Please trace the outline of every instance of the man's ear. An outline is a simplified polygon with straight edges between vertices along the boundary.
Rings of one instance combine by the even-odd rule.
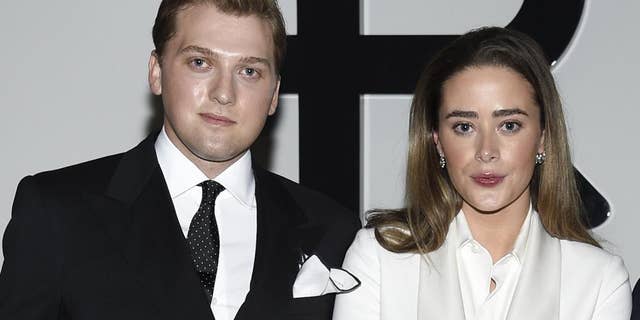
[[[432,137],[437,149],[437,151],[441,156],[443,153],[439,140],[439,136],[437,131],[435,130],[431,132],[432,136]]]
[[[279,98],[280,76],[278,76],[277,82],[275,88],[272,98],[272,99],[268,114],[272,116],[275,112],[276,111],[279,99]]]
[[[160,58],[155,50],[153,50],[150,56],[148,66],[149,70],[148,77],[149,86],[153,94],[157,95],[161,95],[162,91],[161,71],[161,67]]]

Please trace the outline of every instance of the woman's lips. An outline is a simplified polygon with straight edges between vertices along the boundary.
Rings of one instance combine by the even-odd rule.
[[[223,116],[217,115],[210,113],[200,113],[199,115],[201,116],[204,121],[210,124],[212,124],[222,126],[227,126],[235,124],[235,121]]]
[[[503,181],[505,176],[490,174],[481,174],[483,175],[472,176],[472,179],[478,184],[485,187],[493,187],[499,184]]]

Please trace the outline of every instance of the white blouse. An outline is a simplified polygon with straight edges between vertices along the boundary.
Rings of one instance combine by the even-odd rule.
[[[456,252],[461,295],[466,319],[485,320],[502,320],[506,319],[508,309],[511,304],[522,268],[525,256],[530,222],[530,211],[526,216],[515,242],[513,249],[494,264],[491,255],[481,244],[474,239],[467,222],[465,214],[461,211],[457,215],[454,222],[451,226],[456,228],[455,232],[457,236],[456,240],[458,245]],[[496,288],[490,292],[490,284],[493,279]]]

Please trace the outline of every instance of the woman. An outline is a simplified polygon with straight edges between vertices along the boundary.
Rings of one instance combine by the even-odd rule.
[[[406,209],[375,211],[369,217],[367,227],[359,232],[345,258],[344,268],[362,281],[361,286],[352,292],[337,296],[333,320],[389,319],[630,319],[631,298],[627,272],[621,259],[602,250],[581,221],[579,212],[581,202],[574,178],[561,103],[547,62],[539,46],[526,35],[500,28],[484,28],[465,34],[439,53],[425,69],[417,85],[411,110],[406,188]]]

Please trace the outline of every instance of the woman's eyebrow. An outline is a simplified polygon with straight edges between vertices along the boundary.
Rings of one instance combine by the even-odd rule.
[[[452,117],[471,118],[477,118],[479,117],[477,112],[472,111],[454,110],[452,111],[446,115],[445,119],[451,118]]]
[[[526,116],[530,115],[525,111],[519,108],[511,108],[509,109],[503,109],[497,110],[493,112],[493,117],[505,117],[518,114]]]
[[[526,116],[530,116],[527,112],[520,108],[510,108],[508,109],[504,109],[496,110],[492,113],[493,117],[505,117],[518,114]],[[474,111],[454,110],[445,116],[445,120],[446,119],[454,117],[467,118],[479,118],[478,113]]]

